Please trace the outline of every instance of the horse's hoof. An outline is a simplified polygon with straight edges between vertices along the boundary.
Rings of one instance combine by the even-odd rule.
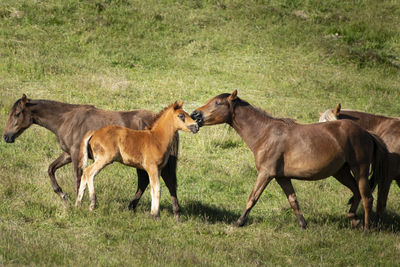
[[[178,224],[180,222],[180,218],[179,214],[175,214],[174,217],[175,220]]]
[[[154,220],[156,221],[160,221],[160,215],[152,215]]]
[[[234,223],[234,227],[240,227],[244,226],[245,222],[244,220],[239,220]]]
[[[299,225],[301,228],[302,229],[306,229],[307,227],[307,223],[303,216],[304,215],[298,214],[296,216],[298,220]]]
[[[95,210],[97,206],[96,204],[90,204],[89,208],[90,210],[91,211]]]
[[[351,228],[355,229],[359,229],[362,228],[361,221],[360,219],[355,219],[351,220]]]
[[[299,224],[301,229],[303,230],[307,229],[307,224],[304,222],[300,222]]]
[[[137,201],[133,200],[133,202],[132,200],[128,206],[128,209],[131,210],[135,211],[133,210],[135,210],[137,205]]]
[[[76,201],[75,203],[75,207],[77,207],[77,208],[81,207],[81,203],[82,204],[80,201]]]
[[[63,193],[62,197],[61,195],[62,200],[67,201],[71,200],[70,199],[69,195],[67,193]]]

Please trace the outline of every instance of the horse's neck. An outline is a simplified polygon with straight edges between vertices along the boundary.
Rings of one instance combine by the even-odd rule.
[[[50,101],[39,101],[37,102],[32,102],[31,111],[33,122],[34,123],[47,129],[56,134],[58,130],[63,122],[62,115],[65,113],[70,111],[70,108],[64,108],[60,106],[57,106],[57,104],[64,105],[63,103],[58,103]]]
[[[177,130],[174,126],[172,122],[171,123],[172,120],[169,113],[171,111],[167,111],[165,112],[169,114],[165,114],[158,119],[155,123],[151,130],[156,142],[157,142],[160,149],[163,153],[165,153],[172,142],[174,136]]]
[[[353,111],[343,111],[340,113],[340,117],[346,119],[350,119],[354,121],[358,124],[363,128],[370,131],[374,131],[378,128],[381,123],[391,118],[389,118],[382,116],[367,113],[363,112]]]
[[[249,105],[237,105],[234,110],[234,114],[231,125],[237,132],[242,138],[252,151],[254,153],[256,153],[257,144],[261,138],[265,138],[268,133],[266,132],[270,127],[265,127],[266,124],[271,124],[271,126],[274,124],[274,118],[270,118],[257,113],[260,112],[256,110]]]

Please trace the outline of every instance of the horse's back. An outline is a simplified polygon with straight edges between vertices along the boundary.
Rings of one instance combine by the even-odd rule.
[[[88,130],[97,130],[109,125],[116,125],[138,130],[143,130],[151,120],[154,115],[153,111],[145,110],[136,110],[123,112],[119,111],[109,111],[98,109],[92,106],[82,105],[83,106],[78,106],[74,109],[66,114],[63,118],[65,122],[59,129],[58,134],[59,139],[63,146],[69,149],[74,146],[79,147],[80,141]]]

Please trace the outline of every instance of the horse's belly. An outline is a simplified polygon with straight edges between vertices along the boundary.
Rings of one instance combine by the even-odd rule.
[[[311,180],[316,180],[325,178],[334,175],[342,167],[345,162],[345,160],[340,157],[336,157],[331,159],[316,159],[312,158],[308,159],[303,157],[304,158],[291,162],[285,162],[284,173],[285,177],[290,177],[298,179]]]
[[[121,150],[120,157],[116,160],[124,164],[135,168],[143,169],[141,157],[136,156],[131,154],[125,153],[124,154]]]

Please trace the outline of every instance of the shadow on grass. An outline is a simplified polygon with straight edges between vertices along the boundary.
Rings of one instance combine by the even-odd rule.
[[[189,201],[185,203],[185,206],[182,206],[182,215],[189,217],[194,217],[201,218],[205,222],[210,223],[214,223],[221,222],[227,224],[232,224],[238,219],[240,215],[239,213],[235,213],[224,208],[219,207],[212,205],[207,204],[197,201]]]
[[[189,217],[194,217],[201,218],[204,222],[213,224],[218,223],[233,224],[239,218],[241,214],[237,212],[233,212],[224,208],[199,202],[200,201],[187,201],[182,208],[182,215]],[[255,220],[260,221],[262,218],[251,216],[249,216],[246,225],[250,225]]]
[[[400,233],[400,215],[391,211],[386,211],[381,222],[378,223],[377,216],[375,212],[373,212],[371,217],[372,223],[372,229],[379,231],[395,233]],[[340,229],[347,229],[351,228],[349,220],[346,217],[346,213],[341,216],[330,214],[321,214],[317,217],[312,217],[306,218],[307,222],[311,222],[315,224],[322,225],[328,223],[333,224],[337,224]],[[357,215],[361,225],[364,225],[364,213],[360,213]]]

